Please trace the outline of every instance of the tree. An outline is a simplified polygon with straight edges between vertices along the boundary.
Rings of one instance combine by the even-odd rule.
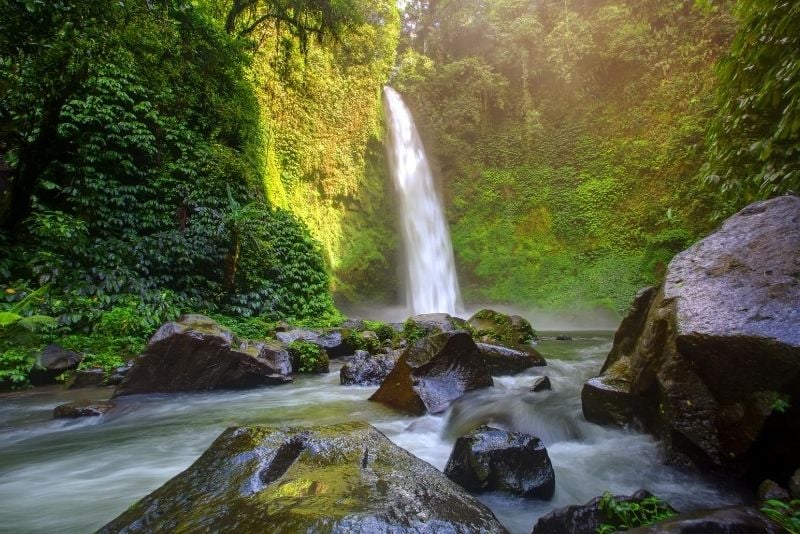
[[[717,98],[719,110],[709,132],[710,161],[706,168],[707,182],[719,189],[734,209],[757,199],[767,198],[791,190],[800,192],[800,55],[800,3],[791,1],[743,0],[737,5],[736,12],[740,27],[729,54],[718,66],[720,85]]]

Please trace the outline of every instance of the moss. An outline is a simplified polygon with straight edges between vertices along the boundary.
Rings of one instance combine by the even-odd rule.
[[[293,370],[298,373],[327,373],[329,370],[329,359],[324,349],[314,344],[299,340],[291,343],[287,348],[291,357]]]
[[[536,334],[532,327],[528,321],[518,316],[510,316],[493,310],[485,309],[476,313],[469,321],[474,330],[474,334],[478,337],[487,337],[499,343],[514,344],[524,344],[528,343],[536,338]]]
[[[365,329],[371,331],[375,332],[379,339],[384,342],[391,341],[394,339],[397,334],[396,330],[390,325],[386,323],[378,321],[373,321],[365,320],[364,323]]]

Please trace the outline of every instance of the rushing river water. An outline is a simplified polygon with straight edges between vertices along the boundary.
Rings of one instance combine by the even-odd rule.
[[[73,420],[51,420],[52,409],[60,403],[83,398],[97,399],[109,397],[111,389],[67,391],[57,388],[43,388],[0,396],[0,531],[11,533],[46,532],[87,533],[110,521],[134,502],[189,466],[226,427],[237,425],[313,425],[359,420],[370,422],[397,444],[442,470],[455,441],[451,435],[485,418],[542,437],[556,470],[556,494],[551,501],[526,500],[491,493],[480,497],[512,532],[529,533],[536,518],[557,507],[584,502],[606,490],[628,494],[642,487],[670,501],[677,508],[721,505],[737,501],[737,496],[695,476],[661,465],[658,445],[646,435],[595,426],[582,420],[579,391],[584,380],[597,372],[610,346],[610,333],[582,333],[571,342],[543,341],[538,348],[548,359],[549,366],[531,369],[517,376],[495,378],[495,387],[465,397],[443,416],[409,417],[367,400],[376,387],[339,386],[338,363],[328,375],[298,378],[293,384],[247,391],[135,396],[120,398],[116,409],[104,417]],[[529,393],[533,375],[549,375],[553,391]]]

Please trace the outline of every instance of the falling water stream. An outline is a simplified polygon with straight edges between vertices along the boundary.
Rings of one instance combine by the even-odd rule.
[[[399,197],[401,222],[407,266],[407,306],[412,315],[424,313],[448,313],[455,316],[459,300],[459,291],[449,231],[435,187],[430,166],[410,111],[398,93],[390,87],[384,89],[390,137],[388,147],[390,170]]]
[[[715,506],[735,502],[737,498],[695,475],[662,466],[658,444],[646,435],[589,424],[581,416],[580,388],[586,378],[596,373],[610,347],[609,333],[582,333],[571,342],[543,341],[538,348],[548,359],[549,366],[532,369],[514,377],[495,377],[495,387],[467,395],[445,415],[410,417],[368,400],[375,387],[341,386],[338,382],[338,361],[329,375],[299,377],[293,384],[245,391],[141,395],[119,398],[117,408],[103,417],[52,421],[52,409],[60,403],[82,398],[96,399],[109,397],[109,389],[74,390],[52,387],[0,395],[0,533],[86,533],[98,528],[191,464],[227,426],[249,424],[272,425],[316,425],[358,420],[370,422],[397,444],[442,470],[452,449],[455,433],[489,418],[500,420],[503,426],[542,437],[556,471],[556,494],[551,501],[526,500],[492,492],[479,497],[513,533],[528,533],[538,517],[557,507],[584,502],[606,490],[626,494],[643,487],[671,501],[677,507]],[[550,376],[553,391],[529,393],[531,381],[537,373]]]

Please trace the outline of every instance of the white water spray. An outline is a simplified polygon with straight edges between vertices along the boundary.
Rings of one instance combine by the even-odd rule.
[[[414,315],[425,313],[448,313],[454,316],[459,300],[459,292],[449,231],[442,212],[441,204],[434,186],[432,174],[418,133],[409,110],[398,93],[386,86],[384,94],[390,128],[389,159],[391,172],[400,200],[400,210],[407,265],[407,287],[409,311]]]

